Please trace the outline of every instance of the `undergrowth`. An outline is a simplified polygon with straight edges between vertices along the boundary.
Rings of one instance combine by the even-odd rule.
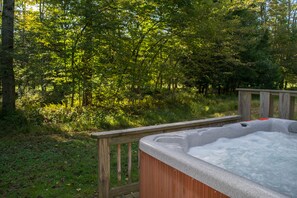
[[[98,107],[94,106],[86,107],[70,107],[63,104],[42,104],[38,103],[38,97],[19,99],[17,103],[18,110],[14,114],[1,118],[0,123],[0,135],[14,134],[19,133],[44,134],[49,134],[62,132],[85,131],[97,131],[133,127],[156,124],[212,117],[217,117],[227,115],[235,114],[237,107],[237,101],[235,96],[210,96],[206,97],[201,95],[186,93],[181,93],[174,96],[170,96],[163,98],[156,98],[149,96],[141,100],[132,103],[128,101],[104,107]]]

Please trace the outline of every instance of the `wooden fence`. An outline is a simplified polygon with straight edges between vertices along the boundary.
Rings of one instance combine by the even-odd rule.
[[[140,138],[149,135],[183,130],[188,129],[199,128],[213,126],[221,126],[225,124],[232,123],[240,121],[241,117],[239,116],[225,116],[227,117],[205,119],[192,121],[158,125],[152,126],[134,128],[122,130],[116,130],[112,131],[92,133],[92,137],[97,139],[98,149],[98,198],[105,198],[114,197],[139,191],[139,182],[133,183],[131,181],[131,175],[132,165],[139,167],[139,164],[132,164],[132,146],[131,146],[133,142],[138,142]],[[111,183],[110,175],[111,171],[116,171],[118,181],[122,180],[121,179],[122,166],[121,165],[121,144],[128,144],[128,164],[127,168],[128,176],[127,184],[111,188],[110,181]],[[110,158],[111,145],[115,145],[113,144],[117,145],[117,170],[111,170],[111,156]]]
[[[237,89],[238,93],[238,101],[239,107],[238,105],[239,114],[242,118],[242,120],[251,120],[251,105],[252,95],[260,95],[260,100],[259,117],[265,118],[270,117],[277,117],[285,119],[294,119],[295,102],[295,98],[297,95],[297,91],[278,90],[256,89],[245,89],[241,88]],[[274,116],[274,111],[278,109],[278,116]],[[278,105],[276,108],[274,103],[278,101]]]
[[[158,125],[121,130],[93,133],[92,137],[97,139],[98,151],[98,198],[104,198],[115,197],[133,192],[137,192],[139,189],[139,182],[132,183],[131,175],[132,165],[138,167],[140,164],[132,164],[132,161],[138,161],[136,160],[132,160],[132,142],[138,142],[140,138],[149,135],[183,130],[197,128],[212,126],[221,126],[225,124],[237,122],[241,120],[251,120],[251,103],[253,94],[260,95],[260,103],[259,116],[264,118],[267,117],[273,117],[274,113],[274,99],[278,96],[279,103],[278,108],[280,118],[292,119],[294,115],[295,99],[297,95],[297,91],[268,90],[251,89],[237,89],[238,93],[238,108],[239,116],[231,116],[192,121]],[[122,154],[121,149],[123,144],[128,144],[127,180],[126,184],[111,188],[111,183],[110,172],[115,171],[117,174],[117,181],[121,182],[122,168],[121,156]],[[117,145],[117,168],[111,171],[111,156],[110,158],[111,145]]]

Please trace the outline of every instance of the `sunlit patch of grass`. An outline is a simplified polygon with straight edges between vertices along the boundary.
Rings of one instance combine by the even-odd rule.
[[[111,107],[99,108],[94,106],[86,107],[70,107],[63,104],[49,104],[45,106],[36,105],[36,98],[31,102],[29,96],[25,101],[19,100],[17,104],[21,105],[17,114],[4,119],[0,120],[0,131],[5,131],[5,133],[34,133],[37,135],[59,133],[66,131],[92,131],[118,129],[148,125],[205,118],[211,117],[215,114],[220,114],[229,115],[225,112],[237,111],[237,100],[235,96],[211,96],[206,97],[194,92],[180,92],[173,95],[165,95],[147,96],[140,100],[133,102],[125,100]]]

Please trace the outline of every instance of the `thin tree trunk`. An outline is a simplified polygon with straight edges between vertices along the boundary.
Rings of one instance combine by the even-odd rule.
[[[4,6],[2,17],[2,42],[1,65],[1,69],[2,91],[2,112],[5,114],[15,111],[15,81],[13,67],[13,45],[14,37],[13,39],[14,33],[14,0],[3,0],[3,8]]]
[[[85,10],[85,16],[87,27],[86,25],[85,39],[84,43],[85,47],[84,52],[82,59],[83,69],[82,75],[83,85],[83,99],[82,104],[83,106],[87,106],[92,105],[92,90],[93,92],[92,83],[93,74],[92,76],[93,70],[92,60],[93,54],[93,35],[92,24],[93,16],[91,12],[87,7],[93,4],[92,0],[87,0]]]

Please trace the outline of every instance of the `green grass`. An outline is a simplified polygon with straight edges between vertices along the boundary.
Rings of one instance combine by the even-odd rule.
[[[34,135],[17,135],[0,139],[0,172],[1,176],[0,181],[0,196],[3,197],[91,197],[95,194],[96,188],[96,161],[95,157],[96,150],[95,141],[87,135],[89,134],[81,133],[75,134],[62,134],[38,136]]]
[[[37,109],[24,109],[9,117],[0,119],[0,197],[96,197],[97,181],[96,141],[90,137],[90,132],[96,130],[106,130],[140,126],[174,122],[235,114],[237,109],[237,99],[233,96],[217,97],[187,96],[183,96],[163,103],[158,101],[156,102],[149,101],[132,106],[127,105],[112,111],[107,111],[94,108],[85,109],[83,108],[74,108],[72,109],[54,105]],[[112,186],[117,185],[116,176],[116,147],[111,147],[112,169],[111,174],[112,180]],[[122,149],[123,174],[122,172],[123,184],[127,176],[127,146],[123,144]],[[137,143],[133,143],[133,164],[137,164]],[[132,175],[133,182],[137,180],[138,174],[136,167],[133,168]]]

